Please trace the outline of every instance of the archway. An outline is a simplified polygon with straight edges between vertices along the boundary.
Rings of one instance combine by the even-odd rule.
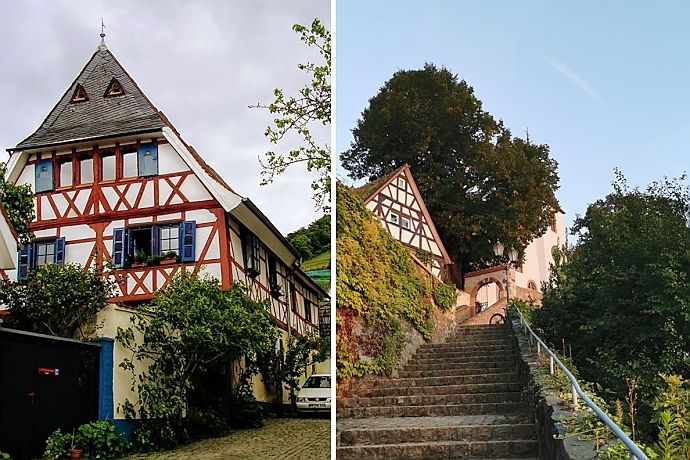
[[[470,293],[470,305],[473,306],[472,311],[472,316],[478,313],[477,308],[478,302],[482,307],[483,309],[489,306],[498,300],[505,297],[505,289],[502,282],[493,277],[489,276],[481,279],[475,283]],[[496,292],[492,298],[491,294],[491,285],[495,285]],[[487,291],[485,298],[480,291],[484,286]],[[493,297],[497,297],[493,302],[491,301]]]

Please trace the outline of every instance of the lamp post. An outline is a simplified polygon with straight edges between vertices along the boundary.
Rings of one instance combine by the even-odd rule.
[[[505,247],[498,239],[495,245],[494,243],[493,250],[496,258],[500,260],[503,265],[504,263],[505,271],[506,295],[506,309],[510,298],[509,282],[510,284],[509,273],[509,269],[511,265],[516,263],[518,259],[518,252],[515,248],[511,247],[508,252],[508,257],[504,260],[504,251]]]

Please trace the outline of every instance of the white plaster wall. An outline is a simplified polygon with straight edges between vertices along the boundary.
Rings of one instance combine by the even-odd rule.
[[[541,283],[548,280],[549,274],[549,266],[554,263],[551,251],[554,246],[562,246],[565,242],[564,214],[558,211],[555,216],[556,224],[556,231],[554,232],[549,226],[544,234],[530,243],[525,250],[525,262],[523,265],[522,274],[516,272],[516,282],[519,287],[527,288],[527,282],[532,279],[537,285],[538,292],[541,292]]]
[[[184,161],[170,144],[162,144],[158,146],[158,152],[159,174],[165,174],[182,172],[191,170]]]

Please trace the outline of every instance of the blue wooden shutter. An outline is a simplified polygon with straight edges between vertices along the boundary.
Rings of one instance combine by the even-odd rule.
[[[59,264],[64,264],[65,252],[65,238],[61,237],[56,239],[54,245],[55,243],[54,254],[54,263]]]
[[[112,260],[114,268],[121,268],[125,265],[126,247],[126,232],[125,228],[115,228],[113,231],[113,255]]]
[[[141,177],[153,176],[158,175],[158,149],[156,143],[148,143],[146,144],[141,144],[138,148],[138,176]]]
[[[191,262],[195,260],[195,243],[196,221],[185,221],[181,222],[180,237],[181,262]]]
[[[38,193],[53,190],[53,163],[52,159],[38,160],[35,165],[35,192]]]
[[[28,243],[19,249],[18,254],[18,280],[24,280],[28,279],[29,270],[31,266],[32,256],[32,243]]]

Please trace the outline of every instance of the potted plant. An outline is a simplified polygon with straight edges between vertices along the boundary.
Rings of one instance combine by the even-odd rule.
[[[165,252],[161,253],[160,258],[160,264],[162,265],[166,265],[173,264],[177,262],[177,252],[175,251],[167,251],[169,252]]]
[[[139,249],[135,251],[134,255],[134,259],[131,265],[133,268],[146,266],[149,260],[149,258],[146,254],[142,249]]]
[[[82,449],[78,449],[76,446],[75,439],[75,433],[74,429],[72,435],[71,440],[70,447],[68,450],[71,459],[77,459],[81,458],[82,453]]]
[[[274,298],[279,298],[283,296],[285,294],[283,294],[281,285],[276,282],[272,282],[271,284],[270,282],[270,289],[271,293]]]

